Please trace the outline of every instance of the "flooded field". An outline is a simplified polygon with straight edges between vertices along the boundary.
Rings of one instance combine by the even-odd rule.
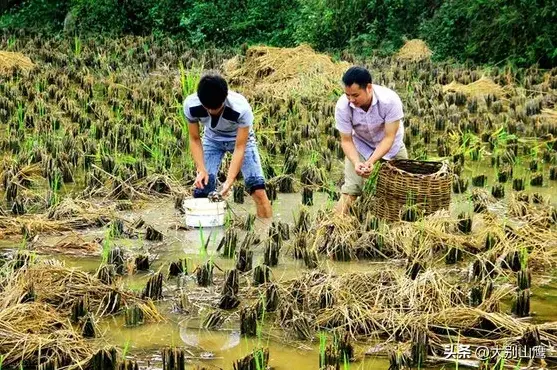
[[[162,369],[161,348],[175,346],[185,348],[189,363],[205,366],[209,369],[227,369],[234,360],[248,355],[255,348],[264,346],[270,350],[269,366],[276,369],[291,369],[294,363],[297,369],[319,369],[319,339],[300,341],[281,332],[280,328],[270,324],[263,326],[261,336],[256,338],[241,336],[238,312],[232,314],[219,330],[210,330],[203,327],[203,319],[211,310],[209,302],[195,314],[178,312],[175,306],[176,302],[170,297],[182,286],[187,291],[195,291],[195,277],[190,276],[180,283],[177,278],[170,278],[165,283],[166,297],[156,305],[165,318],[162,322],[146,323],[137,327],[126,327],[123,315],[104,318],[99,323],[99,331],[103,333],[103,339],[111,345],[128,349],[128,354],[137,359],[141,369]],[[201,235],[213,234],[215,242],[223,238],[224,228],[176,230],[176,225],[184,225],[184,215],[176,210],[172,200],[159,200],[143,205],[139,210],[122,212],[117,215],[122,219],[132,221],[139,217],[164,234],[164,242],[155,242],[125,238],[111,240],[115,245],[123,247],[130,255],[146,249],[153,257],[149,272],[124,275],[118,283],[133,291],[140,293],[154,271],[167,271],[170,263],[180,259],[186,259],[189,269],[202,263],[208,257],[199,251]],[[532,322],[542,323],[556,321],[555,305],[557,301],[557,271],[549,269],[535,279],[531,305]],[[404,266],[403,260],[383,261],[358,261],[342,262],[324,259],[320,268],[331,274],[362,273]],[[373,342],[365,341],[355,345],[361,359],[350,364],[350,368],[361,369],[389,368],[389,360],[381,350],[383,346],[380,341]],[[48,254],[40,253],[37,260],[54,258],[63,262],[66,267],[75,268],[95,274],[101,265],[101,251],[97,250],[89,256],[69,256],[59,253]],[[300,204],[300,194],[281,194],[273,204],[276,219],[293,225],[296,216],[304,206]],[[272,279],[276,281],[286,281],[300,277],[308,271],[303,262],[286,256],[281,256],[278,266],[272,268]],[[33,242],[37,245],[56,245],[65,240],[78,237],[85,241],[91,241],[106,234],[105,230],[93,229],[89,230],[65,232],[60,235],[40,237]],[[207,254],[219,269],[233,269],[235,261],[221,256],[216,250],[216,242],[209,244]],[[243,205],[229,203],[237,217],[246,217],[254,208],[250,198]],[[450,210],[455,214],[470,207],[464,196],[455,196]],[[315,205],[309,208],[314,216],[318,209],[330,206],[326,194],[316,194]],[[1,248],[4,253],[14,252],[21,246],[4,239]],[[256,234],[265,235],[270,227],[257,220],[255,226]],[[554,205],[557,200],[550,184],[544,191]],[[214,298],[222,287],[215,285],[207,289],[207,295]],[[254,261],[263,260],[263,248],[254,248]],[[505,209],[504,203],[493,207],[495,213]],[[429,366],[433,369],[442,367]]]
[[[338,80],[346,65],[313,53],[309,48],[296,49],[309,72],[288,65],[292,51],[258,48],[232,60],[217,51],[197,52],[175,43],[155,45],[148,39],[90,41],[77,55],[68,41],[34,39],[10,41],[13,48],[31,55],[37,66],[11,70],[2,75],[0,110],[0,369],[197,369],[431,369],[472,367],[484,369],[557,367],[557,227],[557,117],[555,113],[557,72],[536,69],[483,68],[374,58],[364,62],[375,74],[377,81],[399,91],[405,106],[405,142],[412,159],[445,163],[450,175],[450,207],[427,215],[412,199],[400,206],[402,221],[390,222],[377,218],[378,203],[391,195],[376,192],[377,178],[369,179],[365,193],[344,217],[333,212],[342,182],[344,157],[334,125],[334,98],[339,95]],[[274,214],[273,223],[254,218],[255,206],[239,181],[229,199],[226,225],[214,228],[187,228],[180,204],[191,195],[195,169],[188,146],[188,127],[181,113],[181,101],[195,86],[202,64],[204,68],[224,68],[234,87],[246,94],[254,106],[256,131]],[[276,83],[260,60],[262,54],[283,73]],[[504,349],[528,348],[530,356],[505,353]],[[500,349],[482,358],[481,349]],[[220,172],[222,176],[231,160],[227,157]]]

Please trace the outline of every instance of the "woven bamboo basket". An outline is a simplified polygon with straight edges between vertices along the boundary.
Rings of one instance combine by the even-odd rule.
[[[448,164],[444,162],[421,161],[415,160],[393,160],[383,163],[379,172],[376,188],[376,195],[374,205],[374,211],[377,217],[390,221],[400,220],[402,212],[409,207],[414,207],[420,214],[427,215],[441,209],[445,209],[449,207],[452,188],[452,173]]]

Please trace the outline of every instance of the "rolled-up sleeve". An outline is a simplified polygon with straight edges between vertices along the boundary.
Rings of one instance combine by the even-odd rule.
[[[352,123],[351,110],[349,106],[348,99],[347,101],[345,94],[338,99],[336,104],[335,111],[335,119],[336,123],[335,128],[340,132],[346,134],[352,134]]]
[[[198,119],[193,117],[190,112],[191,103],[191,99],[187,98],[184,100],[183,107],[183,111],[186,118],[189,122],[198,122]]]
[[[403,105],[401,100],[399,96],[395,93],[390,103],[389,104],[388,110],[385,117],[385,123],[391,123],[400,120],[404,117],[403,109]]]
[[[249,127],[253,125],[254,117],[253,113],[250,107],[241,114],[238,120],[238,127]]]

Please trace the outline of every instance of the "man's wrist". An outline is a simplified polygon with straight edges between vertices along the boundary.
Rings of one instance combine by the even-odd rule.
[[[354,165],[355,165],[361,162],[361,159],[357,157],[356,158],[352,158],[351,161]]]

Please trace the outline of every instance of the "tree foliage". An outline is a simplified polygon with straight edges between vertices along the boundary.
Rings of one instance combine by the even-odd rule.
[[[421,34],[441,57],[457,57],[466,58],[479,62],[498,62],[506,60],[522,65],[537,63],[547,66],[557,66],[557,9],[553,1],[527,0],[472,0],[446,0],[432,18],[423,23]]]
[[[393,51],[400,47],[405,39],[422,38],[430,45],[437,57],[492,63],[503,61],[524,65],[538,63],[543,66],[556,66],[557,61],[557,9],[552,1],[534,0],[318,0],[163,0],[152,2],[140,0],[3,0],[0,10],[0,27],[10,29],[21,28],[49,33],[65,32],[98,35],[143,34],[168,35],[185,40],[195,47],[209,44],[225,47],[259,43],[280,46],[290,46],[306,42],[319,50],[339,51],[347,50],[364,55],[380,50]]]

